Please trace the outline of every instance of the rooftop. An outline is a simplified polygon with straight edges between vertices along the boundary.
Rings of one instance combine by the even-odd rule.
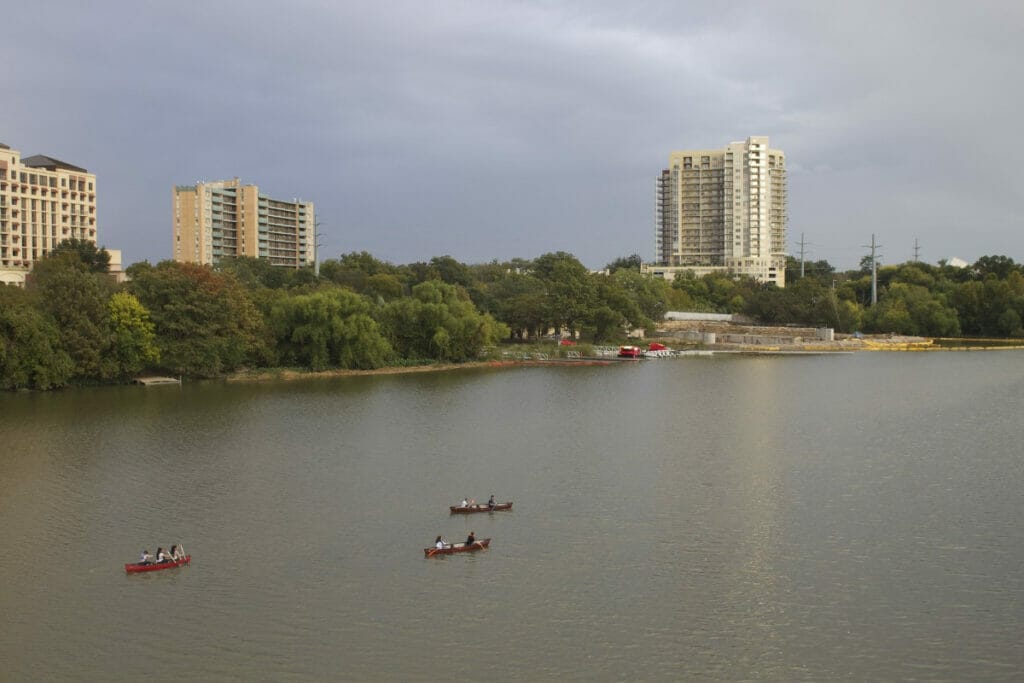
[[[41,168],[52,171],[60,169],[84,173],[88,173],[87,169],[79,167],[51,157],[43,155],[36,155],[21,159],[22,166],[36,168]]]

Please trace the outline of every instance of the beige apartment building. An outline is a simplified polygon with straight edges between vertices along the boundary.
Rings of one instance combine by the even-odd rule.
[[[698,276],[720,271],[751,276],[762,282],[785,286],[785,255],[787,211],[785,156],[782,150],[770,149],[768,137],[754,136],[743,142],[733,142],[722,149],[687,150],[670,152],[669,165],[656,180],[655,262],[644,266],[642,270],[670,279],[681,271],[691,271]]]
[[[85,169],[44,155],[21,158],[20,152],[0,143],[0,284],[24,285],[26,275],[34,264],[65,239],[75,238],[95,243],[97,234],[96,215],[96,177]]]
[[[236,178],[228,181],[200,182],[194,185],[176,186],[173,190],[173,256],[176,261],[211,265],[226,257],[243,256],[265,259],[275,266],[298,268],[315,264],[315,213],[313,202],[275,200],[260,193],[256,185],[244,185]]]

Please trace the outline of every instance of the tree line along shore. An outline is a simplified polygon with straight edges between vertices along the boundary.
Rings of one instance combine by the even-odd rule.
[[[71,384],[122,383],[147,372],[189,378],[306,376],[310,373],[429,371],[502,358],[519,345],[538,343],[553,330],[584,345],[625,343],[629,332],[642,331],[655,338],[668,310],[743,314],[753,325],[829,327],[842,339],[909,337],[959,339],[978,336],[1012,343],[1024,339],[1024,269],[1007,256],[985,256],[967,268],[912,262],[878,269],[876,303],[872,305],[870,270],[838,272],[823,260],[800,266],[790,258],[785,289],[724,273],[703,276],[679,275],[672,281],[641,274],[639,255],[616,259],[600,272],[591,272],[571,254],[555,251],[535,258],[471,265],[446,256],[398,266],[357,251],[323,262],[318,270],[276,268],[264,260],[232,257],[213,267],[167,261],[136,263],[127,269],[128,280],[118,283],[108,272],[109,254],[88,241],[67,240],[36,264],[24,288],[0,287],[0,389],[52,389]]]

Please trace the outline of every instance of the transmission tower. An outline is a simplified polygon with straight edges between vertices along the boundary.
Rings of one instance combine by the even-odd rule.
[[[805,272],[805,247],[808,246],[804,239],[804,233],[801,233],[801,236],[799,244],[800,248],[800,278],[803,279]]]
[[[873,307],[877,302],[877,263],[876,250],[880,249],[882,245],[875,243],[875,234],[872,234],[871,239],[871,245],[861,245],[865,247],[870,247],[871,251],[872,291],[872,298],[871,302]]]

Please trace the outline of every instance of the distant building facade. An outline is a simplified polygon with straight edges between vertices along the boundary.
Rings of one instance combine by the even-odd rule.
[[[211,265],[226,257],[245,256],[269,260],[275,266],[297,268],[314,265],[316,221],[313,202],[287,201],[273,199],[261,193],[256,185],[243,185],[236,177],[234,180],[206,182],[173,188],[173,256],[175,261]]]
[[[85,169],[44,155],[21,158],[20,152],[0,143],[0,284],[24,285],[26,275],[34,263],[42,258],[63,240],[73,238],[96,243],[97,230],[96,213],[96,177]]]
[[[762,282],[785,286],[785,253],[787,218],[787,188],[785,156],[781,150],[770,149],[768,137],[754,136],[742,142],[733,142],[722,149],[671,151],[668,166],[656,179],[655,262],[644,265],[641,270],[671,279],[679,272],[691,271],[698,276],[720,271],[752,276]]]

